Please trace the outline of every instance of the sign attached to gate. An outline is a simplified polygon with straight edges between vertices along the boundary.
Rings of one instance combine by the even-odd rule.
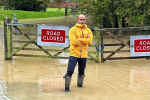
[[[139,35],[137,36],[131,36],[130,39],[130,55],[133,56],[150,56],[150,35]]]
[[[134,52],[150,52],[150,39],[137,39],[139,40],[134,40]]]
[[[46,46],[55,46],[68,47],[69,45],[69,37],[68,39],[69,31],[69,27],[63,26],[54,26],[42,25],[38,25],[37,32],[37,38],[38,36],[37,40],[37,44],[39,45]]]
[[[44,42],[52,42],[56,43],[54,42],[59,43],[65,43],[65,37],[66,31],[65,30],[61,30],[47,29],[41,29],[41,41]]]

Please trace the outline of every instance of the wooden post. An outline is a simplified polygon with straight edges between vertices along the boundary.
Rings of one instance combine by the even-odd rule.
[[[103,50],[102,52],[103,44],[103,31],[100,32],[101,40],[101,52],[102,50],[101,55],[101,62],[103,63],[104,62],[103,55]]]
[[[65,7],[65,16],[67,16],[67,7]]]
[[[96,31],[96,45],[99,50],[99,31]],[[99,52],[96,48],[96,55],[95,62],[99,62]]]
[[[18,23],[18,20],[15,13],[13,15],[13,19],[14,23]],[[14,33],[18,33],[18,30],[14,28]]]
[[[5,51],[5,60],[11,60],[12,59],[11,54],[11,45],[12,47],[11,39],[12,41],[11,32],[11,26],[7,26],[7,23],[11,23],[12,19],[11,21],[11,18],[4,18],[4,37]]]
[[[12,56],[11,55],[12,51],[11,47],[12,49],[12,41],[11,43],[12,39],[12,33],[11,35],[12,31],[12,26],[8,26],[7,29],[8,27],[7,31],[8,37],[7,42],[8,40],[7,44],[8,42],[8,59],[11,60],[12,60]],[[8,18],[8,23],[12,23],[12,19],[10,18]]]
[[[9,60],[7,59],[8,57],[8,53],[7,50],[8,52],[7,45],[7,27],[6,22],[7,24],[7,18],[4,18],[4,48],[5,56],[5,60]]]

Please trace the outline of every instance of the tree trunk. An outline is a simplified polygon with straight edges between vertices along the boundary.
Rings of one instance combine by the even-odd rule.
[[[128,25],[128,24],[125,19],[125,17],[122,17],[122,27],[127,27]]]
[[[119,28],[118,20],[117,15],[114,15],[114,19],[113,24],[114,22],[114,28]]]

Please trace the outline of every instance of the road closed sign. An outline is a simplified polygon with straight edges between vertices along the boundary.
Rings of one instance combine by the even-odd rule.
[[[65,26],[56,26],[42,25],[38,25],[37,30],[37,44],[43,46],[53,46],[68,47],[69,45],[69,40],[68,35],[69,37],[69,27]]]
[[[41,41],[44,42],[52,42],[56,43],[54,42],[59,43],[65,43],[65,38],[66,34],[65,36],[66,32],[65,30],[53,29],[41,29]]]
[[[131,36],[130,39],[130,52],[131,56],[150,56],[150,35],[139,35],[137,36]]]
[[[135,38],[134,43],[134,52],[150,52],[150,39],[138,39],[136,40]]]

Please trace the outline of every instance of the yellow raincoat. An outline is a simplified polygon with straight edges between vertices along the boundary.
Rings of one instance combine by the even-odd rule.
[[[87,50],[88,45],[89,45],[91,44],[93,39],[93,35],[90,29],[86,27],[88,26],[84,24],[85,25],[79,24],[77,23],[75,26],[70,29],[69,33],[70,47],[70,51],[69,56],[72,56],[82,58],[86,58],[87,56],[88,51]],[[90,38],[87,38],[88,35],[90,35]]]

